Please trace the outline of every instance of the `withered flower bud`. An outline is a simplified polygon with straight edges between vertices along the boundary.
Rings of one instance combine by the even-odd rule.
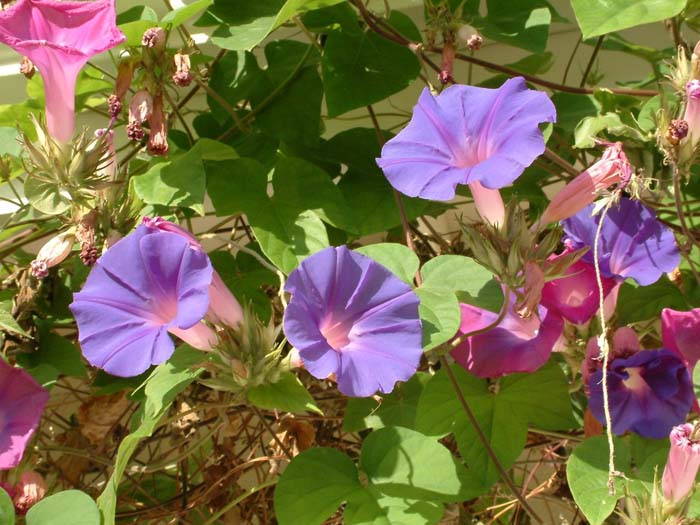
[[[126,129],[127,135],[131,140],[138,141],[142,140],[146,136],[141,124],[150,118],[154,108],[154,103],[153,98],[147,90],[139,90],[132,98],[129,107],[129,122]]]
[[[95,246],[95,224],[97,220],[98,214],[96,210],[92,210],[81,217],[77,227],[76,236],[81,245],[81,249],[80,258],[86,266],[92,266],[99,257],[99,252]]]
[[[73,243],[75,239],[73,232],[69,231],[58,234],[41,247],[34,261],[31,262],[31,274],[38,278],[44,278],[48,276],[48,269],[59,264],[68,257],[72,250]]]
[[[672,120],[667,129],[665,136],[669,143],[673,145],[678,145],[680,141],[687,136],[689,131],[689,127],[688,122],[682,119],[676,119]]]
[[[439,75],[439,79],[442,85],[445,85],[449,83],[454,83],[453,71],[454,67],[455,49],[453,43],[449,41],[446,41],[442,51],[442,60]]]
[[[108,98],[108,111],[111,117],[115,118],[121,113],[122,107],[122,103],[120,99],[115,94],[111,94]]]
[[[176,71],[172,78],[175,85],[182,87],[190,85],[192,78],[190,71],[191,67],[189,55],[178,53],[174,55],[174,60]]]
[[[150,133],[147,148],[148,152],[152,155],[159,156],[166,156],[169,148],[167,140],[167,119],[164,112],[163,101],[163,95],[160,93],[153,98],[153,110],[149,119],[150,129]]]
[[[478,51],[482,47],[483,43],[483,38],[479,34],[471,35],[467,41],[467,47],[472,51]]]
[[[142,38],[142,46],[150,48],[161,49],[164,47],[166,38],[166,33],[164,29],[160,27],[154,27],[145,31]]]
[[[23,57],[20,63],[20,67],[19,69],[21,74],[24,75],[27,79],[31,79],[34,75],[36,71],[36,69],[34,65],[27,57]]]

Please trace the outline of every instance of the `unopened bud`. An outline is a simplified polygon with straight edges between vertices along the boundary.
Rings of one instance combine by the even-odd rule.
[[[38,278],[45,278],[48,274],[48,269],[59,264],[68,257],[72,250],[72,247],[75,240],[75,235],[69,231],[57,235],[44,244],[37,254],[36,259],[30,263],[31,271],[34,276]]]
[[[35,75],[36,69],[34,65],[27,57],[23,57],[20,63],[19,69],[21,74],[25,76],[28,79],[30,79]]]
[[[192,80],[192,76],[190,72],[191,66],[189,55],[178,53],[174,55],[174,60],[176,71],[172,78],[175,85],[183,87],[189,86]]]
[[[144,47],[161,49],[164,47],[166,38],[166,33],[164,29],[160,27],[154,27],[145,31],[142,38],[142,44]]]
[[[38,473],[34,471],[27,471],[22,474],[19,482],[14,488],[14,492],[13,501],[17,514],[22,515],[26,514],[29,509],[38,502],[43,499],[47,491],[46,483],[43,477]]]

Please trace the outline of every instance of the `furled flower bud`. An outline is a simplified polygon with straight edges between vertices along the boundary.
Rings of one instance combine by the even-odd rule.
[[[34,65],[27,57],[23,57],[20,63],[20,67],[19,69],[21,74],[24,75],[27,79],[31,79],[34,75],[36,71],[36,69]]]
[[[110,117],[115,118],[121,113],[122,109],[122,103],[120,99],[115,94],[111,94],[108,98],[108,110]]]
[[[115,91],[116,96],[121,100],[126,96],[133,79],[135,64],[134,60],[128,59],[120,61],[118,68]]]
[[[665,136],[669,143],[675,146],[679,144],[680,141],[688,135],[689,128],[688,124],[685,120],[681,119],[672,120],[667,129]]]
[[[174,56],[174,60],[176,71],[172,78],[175,85],[183,87],[189,86],[192,80],[192,76],[190,72],[191,66],[189,55],[185,54],[177,53]]]
[[[669,437],[671,446],[662,479],[662,487],[665,498],[671,502],[678,502],[687,496],[692,490],[700,464],[700,435],[698,435],[698,428],[688,423],[673,427]]]
[[[151,155],[162,156],[167,155],[169,147],[167,140],[167,120],[163,106],[163,97],[161,93],[154,97],[153,104],[153,110],[149,119],[150,129],[151,131],[149,137],[147,149]]]
[[[34,276],[38,278],[45,278],[48,274],[48,269],[59,264],[68,257],[72,250],[72,247],[75,240],[74,232],[68,231],[59,234],[48,241],[39,251],[34,261],[31,262],[31,271]]]
[[[144,47],[160,49],[164,47],[166,39],[166,33],[164,29],[160,27],[154,27],[145,31],[142,38],[142,44]]]
[[[44,498],[47,491],[46,483],[43,477],[38,473],[34,471],[28,471],[21,474],[19,483],[14,488],[14,492],[13,501],[16,512],[20,515],[25,515],[32,506]]]
[[[683,119],[687,124],[688,128],[686,146],[680,157],[681,161],[689,160],[692,156],[696,146],[700,138],[700,80],[693,80],[688,82],[686,86],[686,106]]]
[[[131,140],[138,141],[144,139],[145,133],[141,124],[151,117],[153,111],[154,101],[152,95],[146,90],[141,90],[133,95],[129,108],[129,122],[127,126],[127,135]]]
[[[467,43],[467,47],[472,51],[478,51],[482,47],[483,43],[483,38],[478,34],[473,34],[468,38]]]
[[[99,257],[99,252],[95,245],[95,224],[99,215],[95,209],[82,216],[78,224],[76,235],[76,239],[81,243],[81,249],[80,258],[86,266],[92,266]]]
[[[446,41],[442,51],[442,57],[441,68],[439,74],[439,79],[442,85],[445,85],[449,83],[454,83],[453,71],[454,67],[455,49],[454,45],[451,41]]]
[[[600,192],[615,184],[626,185],[630,180],[632,173],[632,168],[622,148],[622,143],[618,142],[608,145],[600,160],[578,175],[555,195],[539,220],[540,225],[561,221],[575,215],[595,200]]]

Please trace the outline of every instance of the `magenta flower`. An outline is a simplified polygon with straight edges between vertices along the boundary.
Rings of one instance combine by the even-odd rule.
[[[666,349],[642,350],[628,357],[612,359],[608,371],[608,392],[613,432],[618,435],[628,431],[633,431],[644,437],[660,439],[667,435],[674,426],[684,422],[691,408],[694,398],[692,381],[683,361],[672,351]],[[602,378],[603,373],[601,368],[591,375],[589,381],[589,408],[597,420],[604,425],[605,419],[603,403]]]
[[[10,366],[4,360],[0,359],[0,470],[10,469],[18,465],[21,460],[26,447],[40,421],[41,415],[49,397],[49,393],[43,388],[28,374],[24,370]]]
[[[551,310],[555,311],[567,321],[577,324],[582,324],[587,322],[595,315],[599,308],[599,293],[594,266],[586,262],[579,260],[569,267],[563,276],[547,282],[543,287],[541,304]],[[608,298],[616,287],[615,279],[602,277],[604,298]],[[568,254],[572,251],[567,249],[561,254],[552,256],[547,260],[552,263]]]
[[[632,168],[622,148],[622,143],[618,142],[608,145],[600,160],[578,175],[555,195],[540,219],[541,225],[560,221],[573,216],[590,204],[596,199],[601,191],[617,184],[625,184],[630,180],[632,173]]]
[[[676,311],[668,308],[664,308],[661,315],[663,343],[665,347],[675,352],[685,360],[691,374],[700,358],[700,309],[693,309],[689,311]]]
[[[669,437],[671,445],[662,479],[662,488],[665,499],[671,502],[678,502],[687,496],[693,488],[700,465],[700,437],[696,428],[691,424],[685,423],[672,428]]]
[[[378,392],[390,393],[397,381],[406,381],[415,373],[423,352],[421,325],[418,313],[419,298],[409,286],[380,264],[365,256],[341,246],[327,248],[307,258],[290,274],[285,289],[293,295],[284,315],[284,330],[289,342],[298,349],[306,369],[317,378],[323,379],[334,373],[337,378],[339,391],[349,396],[366,397]]]
[[[686,106],[683,120],[687,123],[687,137],[686,141],[688,153],[689,158],[692,154],[693,150],[700,140],[700,80],[693,79],[686,84]]]
[[[556,121],[555,107],[545,93],[527,89],[524,78],[508,79],[498,90],[461,85],[450,86],[435,97],[425,88],[419,99],[410,122],[399,134],[385,144],[377,162],[394,188],[408,196],[444,201],[454,198],[457,185],[478,182],[486,188],[497,189],[511,184],[545,149],[544,139],[539,127],[539,123]]]
[[[483,333],[469,337],[453,350],[451,354],[457,363],[476,376],[484,378],[495,377],[518,372],[533,372],[546,363],[553,349],[563,332],[563,321],[557,314],[540,306],[536,313],[527,318],[522,318],[515,312],[515,298],[512,298],[510,307],[499,325]],[[495,322],[498,317],[496,313],[466,304],[461,304],[462,319],[459,333],[464,334],[483,329]]]
[[[72,137],[74,126],[75,83],[80,70],[92,56],[112,48],[124,41],[126,37],[116,28],[115,0],[76,1],[38,0],[18,0],[12,5],[0,13],[0,40],[31,60],[38,68],[44,80],[48,129],[53,138],[60,142],[68,142]]]
[[[621,280],[632,278],[640,285],[645,286],[656,282],[662,275],[675,269],[680,263],[680,255],[673,232],[658,221],[653,211],[638,201],[624,198],[617,205],[613,205],[606,214],[599,241],[599,258],[601,274],[606,277]],[[562,223],[567,237],[566,242],[572,249],[590,248],[581,260],[593,265],[593,246],[601,214],[592,217],[593,205],[589,205],[577,214]]]
[[[212,281],[212,268],[206,253],[191,249],[189,241],[179,234],[157,230],[141,225],[133,232],[115,244],[97,261],[80,293],[76,293],[70,307],[77,321],[82,352],[90,363],[114,375],[125,377],[138,375],[152,365],[162,363],[172,355],[175,345],[166,332],[173,333],[195,347],[207,349],[216,343],[216,334],[201,322],[209,307],[209,287]]]

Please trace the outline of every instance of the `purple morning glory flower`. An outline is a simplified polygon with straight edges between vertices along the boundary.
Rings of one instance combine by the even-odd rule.
[[[408,196],[444,201],[454,198],[457,185],[477,182],[489,189],[497,189],[511,184],[546,148],[539,124],[556,120],[555,107],[545,93],[527,89],[523,77],[508,79],[499,89],[491,89],[460,85],[453,85],[434,97],[427,88],[422,92],[409,123],[398,135],[386,143],[377,162],[394,188]]]
[[[0,359],[0,470],[10,469],[18,465],[22,458],[24,451],[40,420],[41,416],[50,394],[43,388],[24,370],[10,366],[4,360]]]
[[[451,352],[455,361],[471,373],[481,378],[496,377],[518,372],[533,372],[546,363],[563,330],[563,320],[553,311],[540,306],[535,314],[522,319],[515,310],[516,297],[512,297],[509,309],[499,325],[483,333],[469,337]],[[464,334],[485,328],[496,321],[498,314],[471,305],[461,304],[462,318],[459,333]]]
[[[80,293],[76,293],[70,307],[77,321],[82,352],[90,363],[114,375],[125,377],[138,375],[154,364],[162,363],[172,355],[175,345],[167,332],[175,334],[198,348],[205,348],[217,339],[215,333],[201,322],[209,307],[209,287],[212,280],[212,267],[206,253],[191,248],[187,238],[177,233],[158,230],[141,225],[132,233],[116,243],[97,261]]]
[[[407,380],[415,373],[423,352],[421,324],[418,313],[419,299],[409,286],[384,267],[370,258],[341,246],[327,248],[307,258],[289,276],[285,289],[293,295],[284,315],[284,331],[289,341],[297,348],[307,370],[316,377],[321,379],[336,374],[339,391],[349,396],[366,397],[378,391],[385,393],[391,392],[396,382]]]
[[[632,278],[640,285],[645,286],[656,282],[662,275],[675,269],[680,263],[680,254],[672,231],[659,222],[653,211],[638,201],[624,198],[617,205],[613,205],[606,214],[599,241],[599,262],[602,276],[623,279]],[[593,205],[589,205],[574,216],[562,222],[566,236],[566,243],[575,250],[587,246],[591,248],[581,259],[593,265],[593,246],[601,215],[591,216]]]
[[[611,361],[608,372],[608,389],[613,433],[620,434],[628,431],[633,431],[644,437],[659,439],[666,437],[674,426],[685,422],[687,415],[691,408],[694,397],[692,382],[684,362],[672,351],[665,349],[642,350],[626,358],[618,358]],[[602,376],[602,368],[591,375],[589,381],[589,408],[599,422],[605,422],[603,403]]]

